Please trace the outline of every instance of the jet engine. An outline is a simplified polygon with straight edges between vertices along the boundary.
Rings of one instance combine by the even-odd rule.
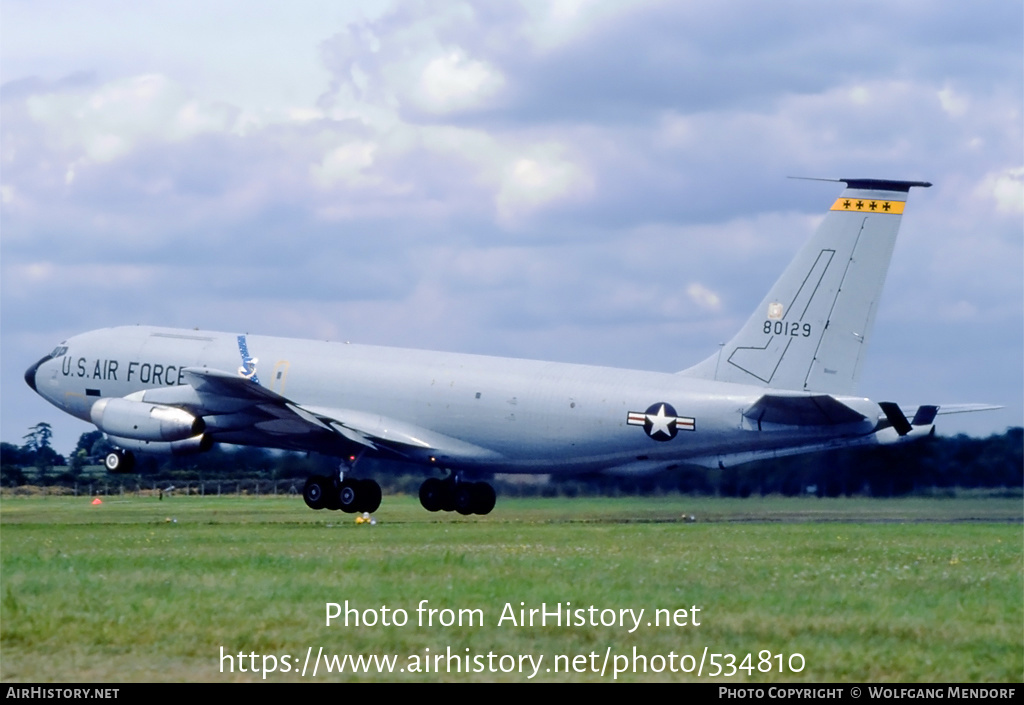
[[[139,440],[111,435],[108,434],[107,439],[112,443],[124,451],[141,452],[157,454],[184,455],[198,454],[209,450],[213,445],[213,439],[207,434],[199,435],[181,440],[168,442]]]
[[[162,405],[108,397],[96,401],[90,409],[90,418],[99,429],[110,436],[139,441],[171,442],[187,440],[200,435],[205,429],[204,421],[181,409]]]

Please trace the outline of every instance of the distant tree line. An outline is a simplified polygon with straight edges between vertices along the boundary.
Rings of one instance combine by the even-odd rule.
[[[795,456],[714,469],[686,465],[649,476],[621,477],[598,474],[566,477],[554,474],[549,479],[500,477],[493,482],[500,494],[516,496],[638,495],[680,493],[743,497],[764,494],[833,496],[854,495],[886,497],[957,488],[1005,488],[1018,491],[1024,487],[1024,428],[1011,428],[1003,434],[980,438],[964,436],[934,437],[902,446],[865,448]],[[52,432],[48,424],[40,423],[28,430],[21,445],[0,442],[0,483],[5,487],[31,485],[75,487],[98,482],[122,487],[206,485],[231,492],[254,487],[256,492],[300,491],[307,475],[329,474],[337,468],[337,459],[319,455],[270,451],[261,448],[217,446],[202,454],[173,457],[139,455],[134,473],[119,476],[107,473],[101,462],[110,446],[99,430],[82,434],[68,460],[55,452],[51,446]],[[385,493],[417,493],[426,471],[412,464],[367,458],[357,466],[356,476],[377,479]]]

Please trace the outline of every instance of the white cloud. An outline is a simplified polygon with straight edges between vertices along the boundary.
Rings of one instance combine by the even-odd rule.
[[[699,306],[705,309],[718,312],[721,308],[721,298],[717,293],[701,284],[694,282],[687,286],[686,292],[690,299]]]
[[[82,154],[84,159],[96,163],[106,163],[125,156],[134,148],[145,141],[183,141],[201,133],[230,130],[234,119],[234,111],[224,105],[202,104],[190,96],[184,87],[159,74],[149,74],[118,79],[92,89],[51,92],[29,96],[27,103],[29,115],[46,126],[56,134],[66,148]],[[69,174],[68,182],[73,181],[73,174]]]
[[[522,28],[523,33],[539,51],[551,51],[577,40],[606,22],[610,22],[624,14],[637,11],[645,4],[651,6],[657,3],[645,1],[637,1],[624,3],[619,0],[552,0],[548,2],[534,2],[524,3],[523,9],[527,14],[527,19]]]
[[[995,200],[997,212],[1009,214],[1024,214],[1024,167],[1017,167],[998,172],[987,174],[977,191],[983,198]]]
[[[112,292],[124,291],[148,283],[153,283],[159,267],[151,266],[108,264],[59,264],[45,259],[23,263],[5,264],[3,268],[5,296],[21,299],[43,296],[49,291],[61,290],[70,291],[88,288],[99,291]]]
[[[378,146],[371,141],[353,141],[330,150],[319,163],[311,166],[310,171],[313,182],[323,188],[328,188],[340,182],[352,186],[371,186],[380,180],[364,172],[373,165]]]
[[[860,105],[868,105],[872,100],[872,94],[869,88],[863,85],[858,85],[850,88],[848,94],[850,101],[855,104]]]
[[[967,111],[970,104],[967,97],[955,91],[948,84],[937,93],[942,109],[949,115],[954,118],[963,116]]]
[[[460,49],[453,49],[429,61],[424,68],[414,94],[414,99],[418,106],[430,113],[443,114],[484,106],[504,85],[504,78],[494,67],[480,61],[471,59]]]
[[[520,218],[560,200],[588,195],[592,188],[592,180],[584,168],[558,155],[559,150],[556,145],[543,145],[532,155],[513,159],[506,168],[495,201],[500,222],[511,226]]]

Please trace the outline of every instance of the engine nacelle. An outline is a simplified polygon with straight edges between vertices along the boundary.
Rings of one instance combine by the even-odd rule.
[[[179,408],[118,398],[107,398],[96,401],[90,409],[90,419],[102,431],[110,436],[141,441],[171,442],[189,439],[203,433],[205,425],[204,421]]]
[[[178,441],[168,442],[139,440],[109,435],[107,440],[123,450],[137,452],[156,454],[185,455],[197,454],[209,450],[213,445],[213,439],[209,436],[204,434]]]

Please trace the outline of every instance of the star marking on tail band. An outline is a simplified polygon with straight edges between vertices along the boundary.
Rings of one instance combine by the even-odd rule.
[[[874,199],[853,199],[841,197],[835,201],[831,209],[833,211],[843,211],[873,213],[882,213],[903,214],[904,202],[898,201]]]
[[[649,437],[657,441],[667,441],[673,439],[680,430],[695,431],[695,419],[691,417],[681,417],[669,403],[660,402],[652,405],[644,412],[628,412],[627,419],[627,425],[642,426]]]

